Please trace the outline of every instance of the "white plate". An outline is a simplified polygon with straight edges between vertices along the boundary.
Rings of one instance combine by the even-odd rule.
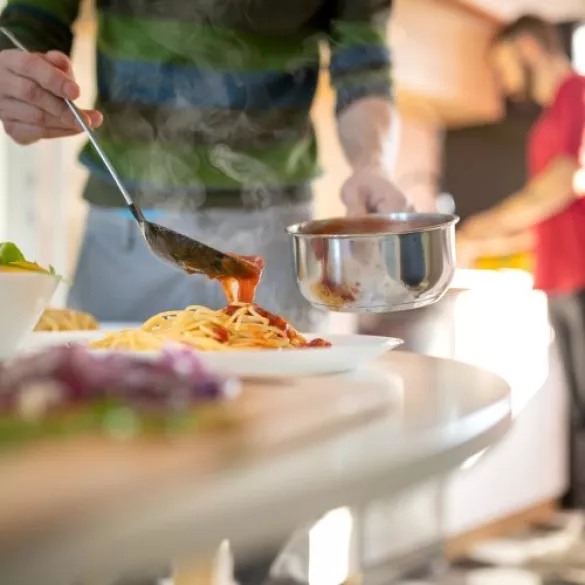
[[[386,352],[400,345],[403,341],[394,338],[359,335],[328,335],[327,339],[333,344],[331,348],[313,348],[290,350],[247,350],[228,352],[206,352],[199,354],[204,362],[216,370],[242,377],[280,377],[303,376],[339,373],[353,370],[379,357]],[[317,335],[305,335],[309,340]]]
[[[332,335],[325,336],[333,345],[329,348],[311,348],[291,350],[247,350],[223,352],[202,352],[198,354],[201,360],[211,368],[220,373],[248,378],[287,377],[340,373],[356,369],[368,362],[372,361],[403,343],[401,339],[386,337],[359,335]],[[106,331],[91,331],[87,332],[32,333],[24,349],[28,350],[74,342],[83,344],[102,337]],[[130,352],[143,357],[155,357],[157,352]],[[306,334],[307,339],[311,339],[318,336]]]
[[[107,332],[103,330],[94,330],[90,331],[77,331],[47,332],[43,331],[31,333],[28,337],[23,345],[22,349],[26,351],[40,349],[47,347],[57,346],[72,343],[87,344],[96,339],[103,337]]]
[[[72,331],[54,332],[42,331],[30,333],[20,349],[29,350],[41,349],[45,347],[55,346],[73,343],[87,344],[94,340],[99,339],[108,333],[125,329],[136,328],[141,324],[131,323],[133,324],[124,324],[102,325],[99,330],[81,331]]]

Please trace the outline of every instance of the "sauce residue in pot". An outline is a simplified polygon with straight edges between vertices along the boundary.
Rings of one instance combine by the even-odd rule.
[[[311,290],[314,296],[322,301],[326,305],[332,307],[341,307],[346,304],[354,302],[357,300],[355,295],[358,291],[353,291],[348,287],[336,284],[325,277],[322,281],[312,285]]]
[[[406,219],[390,219],[386,217],[374,216],[366,216],[355,218],[339,218],[310,222],[300,228],[298,233],[311,236],[325,236],[322,238],[316,237],[311,242],[315,255],[321,264],[321,280],[311,286],[311,290],[314,296],[331,308],[340,308],[350,303],[356,302],[360,287],[358,283],[354,284],[333,282],[328,275],[329,253],[329,245],[328,236],[388,235],[406,235],[415,230],[427,228],[439,227],[439,223],[434,225],[427,217],[410,217]]]
[[[311,222],[304,227],[300,228],[299,233],[307,235],[321,235],[325,236],[350,235],[386,234],[388,235],[404,233],[414,230],[431,227],[427,219],[423,218],[419,219],[413,218],[406,220],[393,220],[382,217],[370,216],[372,217],[350,218],[340,218]]]
[[[322,301],[326,305],[332,307],[340,307],[348,303],[356,302],[357,290],[351,288],[334,282],[330,279],[327,269],[329,258],[329,252],[328,243],[321,240],[314,240],[312,244],[315,255],[321,264],[321,270],[322,276],[321,281],[312,285],[311,290],[314,296]]]

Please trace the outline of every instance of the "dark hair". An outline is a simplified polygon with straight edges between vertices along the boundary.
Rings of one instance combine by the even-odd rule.
[[[560,54],[564,53],[564,46],[558,29],[555,24],[532,14],[526,14],[503,26],[498,32],[493,39],[492,45],[496,45],[503,42],[515,40],[523,35],[527,35],[531,37],[545,50],[551,54]]]

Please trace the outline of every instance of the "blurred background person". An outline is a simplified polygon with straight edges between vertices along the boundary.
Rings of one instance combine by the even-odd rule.
[[[512,253],[533,247],[535,262],[535,287],[548,295],[550,317],[556,333],[571,396],[570,487],[564,501],[566,507],[585,507],[585,200],[580,197],[578,182],[585,160],[585,78],[573,71],[555,25],[533,15],[525,15],[502,28],[494,40],[489,57],[503,91],[515,101],[531,100],[543,107],[542,113],[530,132],[527,155],[529,180],[523,188],[493,207],[470,218],[462,226],[457,240],[461,264],[471,264],[478,257]]]
[[[276,7],[268,0],[253,3],[170,0],[162,3],[139,3],[128,1],[98,3],[97,102],[85,115],[128,188],[147,211],[147,218],[224,250],[265,257],[266,268],[256,301],[291,320],[301,330],[313,330],[320,317],[302,297],[295,282],[291,251],[284,227],[312,217],[312,180],[318,175],[317,144],[310,116],[320,69],[320,43],[326,41],[330,49],[330,75],[337,94],[336,110],[340,140],[353,172],[341,192],[349,214],[402,210],[407,204],[390,179],[394,145],[391,69],[385,31],[392,0],[309,0],[301,11],[294,2]],[[90,209],[69,304],[104,321],[137,322],[161,311],[199,303],[216,309],[226,303],[218,285],[203,278],[193,279],[157,261],[148,250],[134,221],[123,207],[123,199],[89,143],[79,158],[91,173],[83,195]],[[0,21],[36,54],[26,55],[15,49],[7,38],[0,39],[0,117],[6,131],[19,145],[81,132],[61,98],[77,99],[79,92],[68,56],[73,40],[72,26],[80,9],[80,0],[9,0]]]

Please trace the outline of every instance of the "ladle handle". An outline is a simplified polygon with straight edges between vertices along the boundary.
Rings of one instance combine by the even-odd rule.
[[[129,209],[136,220],[142,225],[145,221],[144,216],[140,208],[135,204],[130,195],[125,188],[121,180],[109,159],[97,141],[92,131],[86,123],[81,113],[75,104],[66,98],[63,98],[65,102],[84,131],[112,177],[123,197]],[[0,27],[0,32],[6,36],[17,48],[24,52],[29,53],[30,51],[15,37],[13,33],[4,27]]]

